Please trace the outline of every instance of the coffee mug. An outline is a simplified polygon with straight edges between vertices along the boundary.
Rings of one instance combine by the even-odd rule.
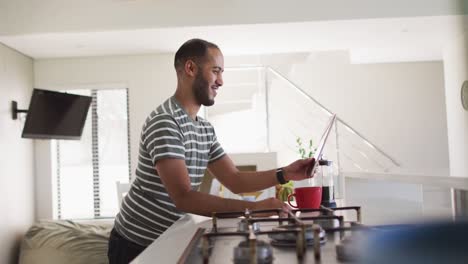
[[[306,209],[316,209],[320,208],[321,201],[322,197],[322,187],[301,187],[299,188],[295,188],[293,193],[288,196],[288,203],[291,207],[295,208]],[[296,202],[297,206],[293,205],[290,201],[292,197],[295,197]]]

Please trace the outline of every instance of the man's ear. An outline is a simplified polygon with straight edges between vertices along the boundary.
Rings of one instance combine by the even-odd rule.
[[[185,64],[184,70],[187,75],[193,77],[195,77],[197,73],[198,69],[199,71],[197,64],[192,60],[187,60]]]

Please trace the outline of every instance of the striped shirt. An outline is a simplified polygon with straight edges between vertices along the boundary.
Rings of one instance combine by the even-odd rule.
[[[115,224],[116,231],[130,241],[145,246],[150,244],[184,214],[176,208],[160,178],[155,168],[155,164],[158,160],[167,158],[184,159],[190,179],[192,190],[197,190],[201,182],[208,164],[222,157],[225,153],[217,140],[213,126],[208,122],[199,117],[194,122],[173,96],[167,100],[148,116],[143,126],[140,141],[138,163],[136,171],[136,176],[127,195],[123,199],[120,212],[116,215]]]

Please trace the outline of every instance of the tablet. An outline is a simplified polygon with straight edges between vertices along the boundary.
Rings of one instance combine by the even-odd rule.
[[[333,114],[328,123],[326,129],[323,134],[320,140],[318,147],[317,147],[313,157],[313,161],[314,163],[310,169],[309,174],[308,172],[309,177],[313,177],[313,175],[317,165],[318,165],[318,161],[320,161],[324,147],[332,128],[335,122],[336,118],[336,114]]]

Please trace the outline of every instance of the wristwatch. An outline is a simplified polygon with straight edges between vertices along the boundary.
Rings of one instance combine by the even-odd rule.
[[[290,181],[286,181],[284,177],[284,173],[283,168],[278,168],[276,171],[276,175],[277,179],[280,184],[285,184]]]

